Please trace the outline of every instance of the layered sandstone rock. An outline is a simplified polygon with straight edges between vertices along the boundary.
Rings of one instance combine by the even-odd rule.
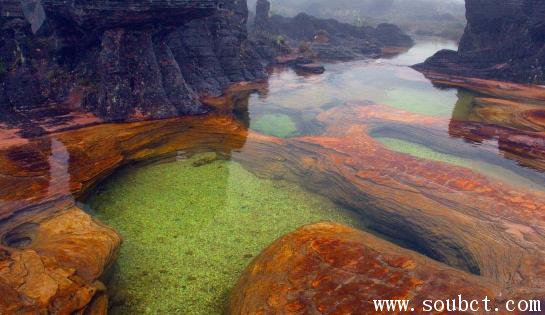
[[[208,115],[122,124],[106,124],[50,134],[0,147],[0,237],[5,254],[0,257],[0,290],[8,297],[0,304],[3,309],[52,309],[62,306],[71,311],[104,304],[101,286],[96,280],[115,256],[120,237],[95,221],[75,206],[72,196],[80,196],[123,164],[177,153],[185,155],[204,150],[212,150],[228,156],[260,176],[290,180],[360,212],[372,228],[441,263],[428,261],[421,255],[355,231],[334,227],[332,234],[321,228],[298,234],[295,242],[285,238],[286,249],[294,254],[285,264],[271,264],[269,269],[255,269],[239,289],[259,287],[252,280],[261,279],[267,284],[262,291],[248,291],[236,308],[253,310],[271,304],[278,309],[298,310],[328,304],[329,284],[343,284],[360,298],[370,297],[364,292],[371,288],[381,292],[407,292],[423,297],[445,288],[434,284],[448,283],[459,289],[467,282],[468,295],[489,293],[492,299],[502,294],[502,298],[543,298],[545,294],[543,255],[545,251],[544,226],[545,196],[542,192],[518,188],[458,166],[421,159],[388,150],[370,135],[389,129],[406,131],[408,137],[420,128],[427,128],[427,142],[440,147],[448,144],[445,128],[449,127],[452,134],[467,130],[444,119],[413,114],[386,106],[350,104],[323,112],[317,119],[326,127],[322,135],[283,139],[253,133],[231,116]],[[543,161],[544,142],[525,142],[534,134],[526,133],[524,137],[517,135],[502,143],[500,150],[512,149],[509,158],[518,161]],[[348,295],[339,293],[331,307],[366,309]],[[285,292],[285,275],[268,273],[275,270],[286,271],[298,285]],[[496,156],[498,148],[489,142],[478,151],[481,156]],[[311,289],[307,281],[313,277],[309,271],[317,270],[324,275]],[[299,292],[310,292],[325,300],[295,299]],[[276,244],[259,262],[283,255],[275,250]],[[32,262],[32,272],[16,273],[10,266],[29,268]],[[330,267],[315,263],[323,257],[333,259]],[[367,279],[381,279],[386,288],[368,283]],[[345,283],[349,273],[356,281],[353,288]],[[513,132],[497,127],[486,126],[489,131]],[[471,148],[454,148],[460,155]],[[518,151],[517,143],[525,143],[526,149]],[[477,130],[467,135],[486,135]],[[386,272],[384,278],[372,272]],[[256,292],[256,300],[249,298],[252,292]],[[353,272],[341,272],[348,268],[355,268]],[[29,263],[16,264],[23,258]],[[327,241],[314,243],[314,238]]]
[[[120,121],[164,118],[182,115],[203,113],[206,109],[199,101],[199,93],[219,94],[229,83],[266,77],[263,68],[264,61],[254,52],[252,43],[248,43],[246,29],[247,9],[245,1],[161,1],[97,2],[75,1],[22,1],[4,0],[0,20],[1,30],[0,63],[0,106],[3,110],[23,113],[46,107],[77,108],[87,110],[108,121]]]
[[[108,302],[105,288],[101,281],[110,265],[114,262],[122,239],[115,231],[95,220],[76,205],[74,197],[80,196],[123,164],[174,153],[179,150],[187,154],[201,150],[214,150],[226,155],[232,150],[241,148],[245,142],[247,131],[245,127],[231,118],[212,115],[203,117],[189,117],[124,124],[108,124],[55,133],[29,140],[20,138],[0,148],[0,231],[0,314],[29,313],[74,314],[105,314]]]
[[[545,39],[544,35],[545,3],[540,1],[528,0],[497,1],[492,0],[466,0],[466,14],[468,23],[457,52],[445,50],[439,52],[422,64],[416,65],[416,69],[424,71],[434,71],[463,76],[491,78],[508,81],[542,84],[545,80],[544,66],[545,62]]]

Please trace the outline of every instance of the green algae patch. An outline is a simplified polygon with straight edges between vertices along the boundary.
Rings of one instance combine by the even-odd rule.
[[[117,264],[107,286],[111,292],[112,314],[220,314],[226,305],[229,292],[251,259],[277,238],[305,224],[328,220],[355,226],[360,223],[353,213],[344,210],[324,198],[303,190],[296,185],[282,181],[265,180],[257,177],[234,162],[211,158],[208,153],[180,162],[149,165],[120,172],[99,188],[87,202],[93,214],[105,223],[115,228],[124,238]]]
[[[503,167],[485,162],[480,160],[474,160],[440,152],[420,144],[394,138],[382,137],[376,137],[374,138],[390,150],[407,154],[419,158],[442,162],[470,169],[476,172],[484,175],[510,184],[516,186],[526,187],[532,189],[540,189],[540,184],[534,182],[529,179]]]
[[[266,114],[258,117],[252,121],[251,128],[262,133],[282,138],[285,138],[297,135],[298,131],[297,125],[291,117],[287,115],[283,114],[278,114]]]
[[[396,108],[405,110],[414,113],[431,116],[446,117],[450,117],[453,110],[453,104],[455,104],[457,99],[456,95],[454,91],[447,92],[435,90],[421,90],[417,88],[399,87],[391,90],[387,90],[385,97],[378,101]]]
[[[374,138],[381,143],[390,150],[407,154],[416,157],[436,161],[452,164],[463,167],[470,168],[470,161],[456,156],[443,153],[434,150],[425,146],[407,141],[402,140],[394,138],[380,137]]]

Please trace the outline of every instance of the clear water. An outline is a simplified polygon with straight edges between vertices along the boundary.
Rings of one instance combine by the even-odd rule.
[[[544,174],[522,167],[515,162],[504,158],[500,152],[485,154],[477,147],[481,144],[469,143],[459,138],[449,137],[448,119],[466,120],[470,114],[475,93],[464,89],[453,88],[449,89],[436,87],[420,73],[408,66],[422,62],[437,51],[443,49],[456,49],[456,44],[449,40],[419,40],[416,45],[408,51],[393,58],[326,64],[326,71],[323,75],[313,76],[299,76],[292,70],[284,68],[278,69],[273,72],[264,91],[256,92],[249,96],[248,108],[250,128],[259,132],[281,137],[321,134],[321,126],[315,119],[317,115],[334,107],[350,103],[365,103],[384,104],[393,108],[427,116],[437,117],[445,120],[445,128],[439,131],[438,137],[443,135],[442,143],[433,143],[427,139],[426,130],[421,130],[419,139],[407,139],[404,130],[395,125],[387,126],[387,134],[379,131],[373,133],[378,139],[390,138],[387,147],[392,150],[410,154],[406,148],[411,145],[413,155],[423,158],[437,160],[440,152],[441,161],[466,167],[491,177],[516,185],[521,185],[533,189],[543,190],[545,182]],[[462,165],[452,161],[467,161]],[[497,143],[486,143],[494,147]]]
[[[89,207],[100,220],[115,228],[124,238],[119,258],[108,285],[111,296],[113,314],[220,314],[226,304],[229,292],[246,266],[264,248],[277,238],[303,225],[321,221],[336,221],[363,229],[362,223],[354,213],[346,211],[323,197],[309,193],[292,183],[261,179],[243,169],[238,163],[215,158],[213,154],[201,154],[186,160],[170,163],[154,164],[122,171],[108,181],[88,202]]]
[[[365,223],[352,213],[322,197],[287,182],[260,178],[244,169],[238,163],[213,156],[199,156],[187,160],[125,169],[110,179],[87,201],[89,209],[100,219],[120,232],[125,239],[117,265],[109,284],[112,297],[114,314],[218,314],[222,312],[229,291],[248,262],[274,239],[302,225],[322,220],[330,220],[364,228]],[[425,77],[407,66],[420,62],[441,48],[456,48],[453,42],[424,40],[408,51],[394,58],[344,63],[327,64],[325,75],[300,76],[290,69],[278,69],[273,72],[265,89],[240,100],[249,107],[243,118],[253,130],[283,138],[321,133],[323,128],[316,120],[317,115],[337,106],[342,106],[348,102],[387,104],[391,107],[446,120],[444,130],[434,130],[446,139],[440,143],[430,141],[425,126],[410,138],[395,124],[376,131],[371,135],[389,149],[414,156],[469,168],[490,177],[522,187],[543,190],[543,174],[523,167],[503,157],[499,151],[484,154],[479,145],[448,136],[448,119],[465,119],[471,110],[474,93],[461,89],[440,89],[433,86]],[[485,144],[494,147],[493,140]],[[244,154],[243,148],[236,154]]]

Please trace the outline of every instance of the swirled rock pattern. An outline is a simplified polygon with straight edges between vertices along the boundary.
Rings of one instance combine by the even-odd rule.
[[[306,314],[310,313],[329,314],[372,314],[376,312],[372,300],[391,299],[411,299],[411,306],[415,307],[417,314],[424,313],[420,307],[425,299],[454,299],[461,295],[470,300],[497,296],[497,289],[493,284],[479,278],[445,266],[413,252],[396,247],[372,235],[337,224],[325,222],[303,227],[276,241],[258,256],[240,279],[231,300],[230,309],[232,314]]]
[[[459,294],[479,299],[486,297],[496,300],[529,296],[542,300],[545,295],[544,271],[542,267],[544,219],[542,215],[545,196],[541,193],[522,192],[491,181],[470,171],[389,152],[365,135],[376,119],[390,119],[432,125],[440,122],[403,113],[398,116],[377,114],[377,108],[355,107],[342,117],[343,125],[331,122],[333,137],[309,137],[288,141],[280,146],[269,143],[275,155],[267,160],[270,176],[298,174],[294,180],[339,202],[357,209],[383,233],[396,239],[417,242],[413,248],[458,269],[453,269],[397,247],[383,247],[383,241],[371,235],[328,223],[305,227],[277,241],[252,262],[233,291],[230,308],[231,314],[301,314],[316,312],[331,314],[353,312],[362,314],[374,312],[372,299],[408,299],[420,306],[423,299],[455,298]],[[346,126],[351,117],[358,117],[370,127],[366,130],[357,124]],[[473,277],[460,270],[467,270],[482,277]],[[245,161],[250,168],[257,169],[250,161]]]
[[[105,313],[107,308],[106,289],[99,279],[115,259],[121,240],[116,232],[96,221],[76,206],[73,197],[80,195],[120,166],[131,161],[143,160],[179,151],[189,154],[204,149],[227,153],[244,145],[247,132],[245,127],[228,117],[213,116],[185,118],[127,124],[109,124],[55,133],[25,141],[15,141],[10,145],[1,149],[0,184],[0,294],[0,314],[49,312],[55,314],[69,314],[77,312]]]
[[[370,224],[371,228],[411,249],[410,251],[372,236],[341,227],[321,226],[301,230],[289,247],[283,247],[296,255],[282,265],[267,265],[267,268],[288,268],[292,262],[305,269],[290,268],[301,285],[286,293],[282,282],[270,284],[276,292],[260,292],[257,300],[267,304],[245,304],[253,290],[233,305],[232,312],[272,306],[295,311],[319,306],[330,300],[296,299],[297,293],[308,289],[309,270],[317,270],[326,276],[311,292],[328,292],[330,285],[348,279],[340,270],[357,267],[355,287],[347,286],[365,298],[365,290],[385,288],[364,281],[378,277],[363,270],[385,272],[384,285],[394,287],[398,280],[407,278],[409,286],[398,284],[400,294],[444,290],[443,275],[456,287],[464,281],[474,294],[490,294],[492,299],[519,298],[544,299],[545,291],[543,256],[545,252],[545,194],[541,191],[518,188],[462,167],[421,159],[389,150],[371,136],[378,132],[388,132],[388,126],[400,126],[410,135],[419,128],[428,130],[428,141],[438,146],[445,145],[448,134],[436,132],[441,129],[464,137],[513,135],[500,143],[500,149],[510,153],[508,157],[519,162],[532,161],[535,168],[542,167],[543,142],[536,119],[530,124],[516,117],[524,126],[533,126],[534,131],[503,127],[491,120],[486,123],[476,121],[460,122],[414,114],[377,104],[349,104],[322,112],[316,119],[325,127],[322,135],[282,139],[252,132],[228,113],[121,124],[105,124],[61,131],[53,129],[48,134],[31,138],[18,138],[9,132],[4,135],[11,143],[0,146],[0,236],[2,252],[0,259],[0,289],[6,297],[0,304],[1,310],[48,310],[55,312],[103,309],[106,299],[103,286],[97,281],[114,259],[120,240],[115,232],[95,221],[76,207],[73,198],[84,194],[99,181],[124,164],[172,154],[188,154],[205,150],[221,152],[260,176],[290,180],[358,211]],[[338,296],[333,307],[363,309],[367,306]],[[270,282],[283,279],[257,268],[255,273],[244,279],[262,276]],[[497,147],[485,143],[481,148],[480,154],[495,154]],[[331,269],[316,263],[320,258],[331,259]],[[309,258],[301,258],[301,248],[308,249]],[[268,253],[279,258],[276,244]],[[237,290],[255,285],[247,280]],[[517,147],[514,143],[524,143],[527,147]],[[422,254],[435,260],[428,262]],[[340,232],[336,239],[331,231]],[[330,271],[332,282],[326,278]]]

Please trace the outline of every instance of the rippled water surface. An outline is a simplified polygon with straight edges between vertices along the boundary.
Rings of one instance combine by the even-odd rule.
[[[246,152],[244,147],[230,155],[210,153],[187,157],[183,155],[169,161],[124,169],[107,181],[86,201],[88,210],[123,234],[124,242],[118,262],[110,281],[113,312],[126,314],[147,313],[211,314],[222,312],[228,293],[247,264],[268,244],[278,237],[304,224],[324,220],[333,220],[365,229],[367,225],[353,210],[342,207],[293,183],[252,172],[239,163]],[[423,61],[439,49],[456,47],[452,42],[422,40],[411,50],[393,58],[328,64],[323,75],[301,76],[288,69],[275,69],[265,87],[239,100],[244,110],[238,115],[252,130],[285,139],[309,135],[322,135],[325,127],[318,117],[348,104],[385,104],[393,111],[400,110],[433,118],[439,122],[432,128],[425,125],[413,126],[386,122],[370,131],[370,135],[390,150],[427,160],[438,161],[472,170],[499,181],[527,189],[543,190],[543,175],[537,171],[523,167],[503,156],[494,140],[474,143],[449,135],[449,121],[466,119],[471,112],[474,93],[461,89],[448,89],[436,87],[422,75],[407,66]],[[306,174],[292,174],[298,178]]]

